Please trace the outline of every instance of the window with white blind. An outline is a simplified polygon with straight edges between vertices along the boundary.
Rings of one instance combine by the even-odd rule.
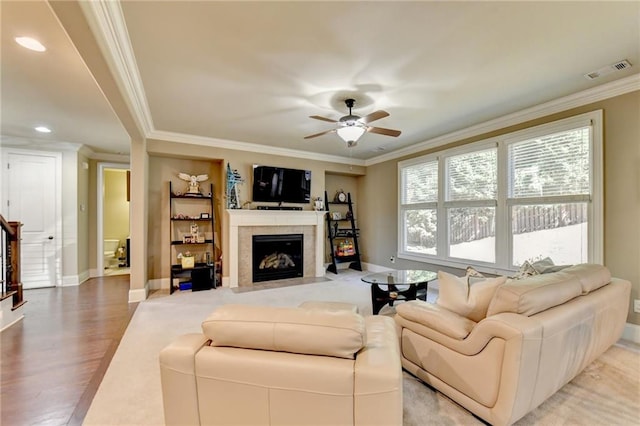
[[[446,176],[445,195],[444,206],[446,211],[448,227],[448,241],[447,246],[450,258],[465,259],[491,263],[495,262],[495,213],[497,201],[497,148],[493,147],[488,149],[478,150],[462,154],[444,157]],[[476,250],[477,244],[469,244],[469,242],[482,242],[483,250]]]
[[[557,264],[571,264],[587,262],[602,262],[602,112],[598,111],[481,141],[399,163],[399,248],[398,257],[457,267],[472,265],[488,272],[504,273],[514,270],[526,260],[535,260],[549,257]]]
[[[401,211],[401,222],[407,225],[402,228],[402,237],[405,251],[419,255],[437,255],[437,229],[438,225],[437,214],[438,188],[438,160],[430,160],[422,161],[414,165],[409,164],[401,170],[401,204],[407,207]]]
[[[591,125],[563,131],[550,135],[508,144],[508,180],[509,188],[507,202],[510,210],[511,228],[512,264],[519,265],[526,260],[549,256],[558,264],[572,264],[588,262],[588,245],[589,205],[591,201]]]

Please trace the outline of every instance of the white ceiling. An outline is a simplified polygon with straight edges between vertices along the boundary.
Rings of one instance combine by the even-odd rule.
[[[127,33],[136,67],[128,67],[129,78],[139,84],[142,106],[136,113],[150,116],[147,136],[202,143],[256,144],[286,150],[302,151],[365,160],[536,105],[640,73],[640,1],[627,2],[342,2],[120,1],[121,10]],[[67,142],[86,145],[96,153],[128,153],[128,136],[46,1],[1,1],[2,47],[2,143]],[[371,124],[403,131],[398,138],[366,133],[355,148],[350,149],[333,133],[305,141],[302,137],[333,128],[332,123],[310,119],[311,114],[337,119],[348,113],[343,99],[356,98],[354,113],[362,116],[382,108],[391,115]],[[584,74],[626,58],[634,67],[591,81],[584,78]],[[19,47],[12,38],[22,35],[37,37],[49,50],[37,54]],[[45,136],[34,134],[33,126],[46,123],[55,131]]]

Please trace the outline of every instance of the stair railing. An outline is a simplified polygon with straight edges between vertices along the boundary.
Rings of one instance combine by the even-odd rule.
[[[20,246],[21,236],[20,234],[22,223],[14,221],[6,221],[4,217],[0,214],[0,269],[1,275],[0,275],[2,298],[13,297],[13,310],[26,303],[23,299],[23,290],[20,275]]]

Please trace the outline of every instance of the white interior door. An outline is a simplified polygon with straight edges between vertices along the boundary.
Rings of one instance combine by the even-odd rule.
[[[42,153],[36,151],[27,154],[9,152],[7,156],[8,163],[7,174],[7,209],[9,220],[22,222],[21,261],[21,278],[24,289],[56,286],[59,282],[61,263],[60,254],[61,250],[57,200],[59,174],[57,168],[60,163],[60,155],[55,153]]]

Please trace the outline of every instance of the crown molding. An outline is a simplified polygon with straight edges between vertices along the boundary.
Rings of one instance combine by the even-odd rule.
[[[192,135],[172,132],[152,130],[147,136],[148,139],[153,139],[163,141],[181,143],[186,143],[196,145],[265,154],[278,155],[296,158],[359,166],[365,166],[364,160],[297,150],[244,142],[213,138]]]
[[[94,35],[103,49],[108,62],[137,120],[141,124],[146,138],[231,149],[243,151],[271,154],[360,166],[369,166],[411,155],[442,145],[508,127],[514,125],[638,90],[640,90],[640,73],[535,106],[431,139],[366,160],[355,159],[348,157],[320,154],[297,150],[273,147],[264,145],[155,130],[147,100],[129,37],[120,2],[111,0],[95,0],[87,2],[79,2]]]
[[[433,148],[457,141],[505,128],[514,125],[578,107],[635,91],[640,90],[640,74],[636,74],[567,96],[512,113],[507,115],[456,131],[373,158],[365,160],[365,167],[411,155]]]
[[[242,151],[272,154],[304,159],[309,159],[351,165],[364,166],[364,160],[355,159],[341,156],[328,155],[242,142],[155,130],[142,82],[128,34],[120,2],[105,0],[98,0],[89,2],[79,2],[93,32],[103,48],[109,63],[123,90],[135,116],[141,124],[147,139],[153,139],[238,150]]]
[[[104,153],[94,151],[91,147],[83,144],[61,141],[42,140],[19,137],[0,136],[0,146],[3,148],[14,148],[28,150],[64,152],[74,152],[93,160],[102,161],[106,161],[124,163],[129,163],[130,159],[128,155],[124,155]]]
[[[94,152],[89,158],[101,162],[119,163],[123,163],[130,164],[130,157],[127,155],[114,154]]]
[[[0,138],[0,146],[10,148],[16,148],[36,150],[44,150],[62,152],[79,152],[83,146],[82,144],[56,140],[38,139],[22,137],[1,135]]]
[[[97,0],[93,1],[80,1],[79,4],[96,39],[101,47],[105,58],[120,89],[124,92],[124,96],[136,120],[145,134],[153,129],[153,122],[146,96],[129,37],[121,6],[119,1],[105,0]]]
[[[93,158],[94,154],[95,156],[95,151],[90,147],[86,145],[81,145],[79,149],[78,148],[78,153],[88,158]]]

